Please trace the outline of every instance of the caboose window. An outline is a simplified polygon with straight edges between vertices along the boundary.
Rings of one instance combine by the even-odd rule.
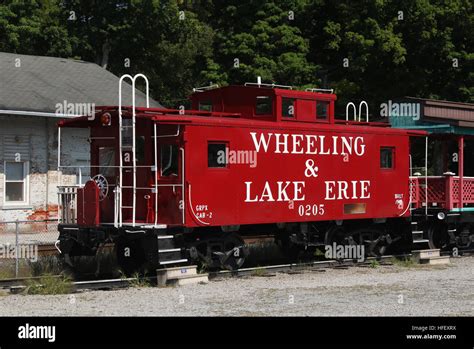
[[[161,151],[160,149],[161,159],[161,176],[164,177],[174,176],[178,176],[178,145],[166,144],[161,146]]]
[[[295,116],[295,99],[291,98],[282,98],[282,116],[285,117],[289,117],[291,118]]]
[[[145,138],[144,136],[140,136],[136,138],[136,159],[138,164],[140,165],[144,165],[146,164],[145,159]]]
[[[199,105],[198,107],[200,111],[203,111],[212,112],[212,101],[208,100],[204,101],[199,101]]]
[[[316,114],[316,118],[319,119],[327,119],[328,115],[329,102],[318,101],[317,103]]]
[[[115,156],[115,151],[113,147],[99,147],[99,173],[106,177],[110,177],[114,176]]]
[[[271,96],[257,96],[256,99],[256,115],[265,115],[272,114],[272,100]]]
[[[390,147],[383,147],[381,148],[380,149],[380,168],[383,169],[393,169],[394,167],[394,163],[393,159],[394,155],[394,148]]]
[[[211,168],[220,168],[227,167],[227,144],[225,143],[208,143],[208,167]]]

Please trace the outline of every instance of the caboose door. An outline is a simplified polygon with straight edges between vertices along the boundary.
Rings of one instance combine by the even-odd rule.
[[[122,160],[122,168],[120,169],[122,177],[121,198],[122,202],[121,205],[122,223],[151,223],[150,213],[153,203],[153,187],[152,183],[153,177],[153,164],[154,154],[146,149],[153,149],[153,135],[147,122],[137,122],[137,133],[135,139],[135,150],[132,146],[132,139],[123,133],[122,138],[123,143],[121,152]],[[135,166],[133,166],[133,159],[135,155]]]
[[[176,225],[183,224],[183,190],[182,186],[183,180],[183,165],[184,149],[178,137],[164,137],[158,139],[158,156],[157,187],[158,193],[157,220],[157,224]]]

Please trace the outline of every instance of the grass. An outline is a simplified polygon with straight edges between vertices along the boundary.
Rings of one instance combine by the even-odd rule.
[[[415,262],[416,261],[412,258],[400,258],[392,257],[391,260],[392,264],[397,266],[409,268],[412,267],[417,267],[419,264]]]
[[[26,281],[26,287],[23,293],[30,295],[50,295],[67,294],[73,292],[73,287],[71,279],[65,275],[60,275],[60,276],[49,274],[45,274],[38,279],[30,280]]]
[[[139,288],[146,287],[150,287],[152,286],[150,282],[145,278],[143,277],[137,272],[130,277],[135,279],[128,282],[130,287]],[[123,273],[121,273],[121,279],[127,279],[128,277]]]
[[[376,268],[380,266],[380,263],[376,260],[374,259],[373,261],[372,259],[369,265],[370,268]]]
[[[252,274],[250,275],[255,276],[265,276],[267,274],[267,270],[263,268],[260,267],[256,269],[252,272]]]
[[[30,269],[31,276],[36,276],[58,275],[62,273],[63,269],[63,264],[60,259],[56,256],[45,256],[41,257],[35,262],[27,261]]]
[[[200,274],[207,273],[209,271],[209,267],[207,263],[202,261],[197,263],[197,273]]]
[[[316,249],[314,253],[314,256],[318,258],[325,258],[325,254],[321,249],[317,248]]]

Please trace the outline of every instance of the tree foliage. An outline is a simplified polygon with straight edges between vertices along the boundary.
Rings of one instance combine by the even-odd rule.
[[[300,86],[334,87],[342,103],[364,99],[374,108],[384,101],[405,95],[474,102],[474,55],[473,50],[474,14],[472,1],[468,0],[301,0],[65,0],[6,0],[0,6],[0,50],[25,54],[72,57],[95,62],[117,74],[142,72],[148,76],[154,97],[167,106],[174,107],[184,103],[192,87],[216,83],[226,85],[254,81],[258,75],[266,82]]]

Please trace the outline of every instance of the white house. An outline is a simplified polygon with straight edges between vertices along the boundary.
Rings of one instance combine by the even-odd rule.
[[[58,137],[56,124],[62,118],[71,117],[64,106],[118,105],[119,78],[96,64],[82,61],[59,58],[22,55],[0,52],[0,222],[16,220],[37,220],[55,218],[57,214],[57,187],[58,183],[57,160]],[[77,129],[67,129],[62,132],[61,161],[75,166],[89,164],[89,147],[87,130]],[[123,105],[131,105],[131,86],[123,87]],[[145,105],[145,95],[137,90],[137,105]],[[150,99],[150,106],[161,107],[156,101]],[[88,173],[81,173],[86,179]]]

